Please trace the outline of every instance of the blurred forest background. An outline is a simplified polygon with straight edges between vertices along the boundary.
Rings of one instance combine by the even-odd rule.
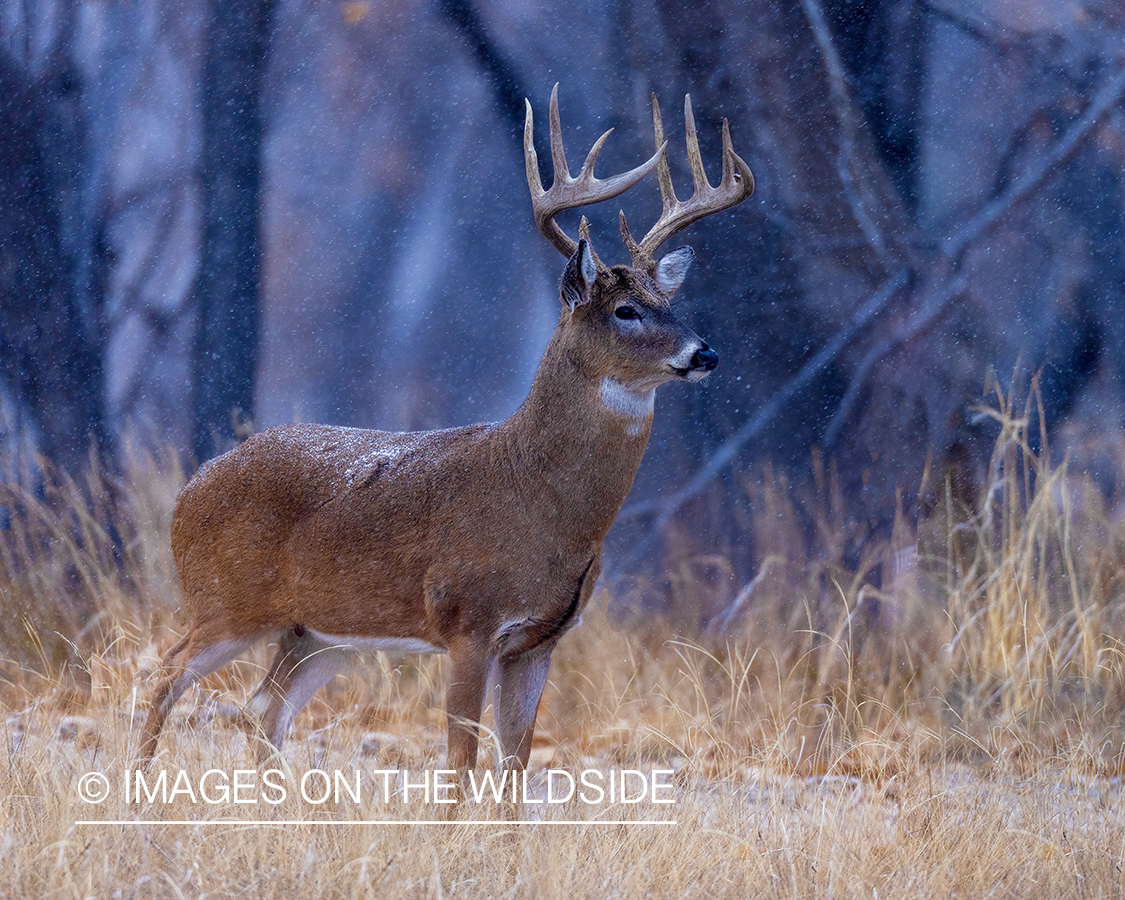
[[[720,353],[720,368],[705,384],[661,390],[652,445],[610,546],[610,565],[636,570],[678,555],[709,554],[729,560],[743,583],[761,562],[771,511],[753,507],[755,482],[785,487],[813,545],[824,511],[842,518],[858,555],[870,534],[888,535],[898,514],[923,515],[946,495],[975,496],[997,433],[977,411],[991,371],[1005,393],[1027,396],[1036,377],[1052,449],[1115,498],[1125,455],[1125,267],[1125,114],[1125,8],[1116,0],[575,0],[565,6],[518,0],[0,0],[0,414],[8,480],[38,451],[72,474],[89,466],[92,445],[112,469],[130,445],[169,447],[196,461],[253,429],[296,420],[392,429],[431,428],[506,417],[523,398],[557,315],[562,258],[534,229],[522,159],[523,97],[530,98],[544,145],[548,96],[556,80],[572,167],[605,128],[616,128],[598,164],[602,175],[632,167],[652,153],[651,94],[661,98],[673,174],[683,196],[690,186],[682,135],[682,94],[691,92],[706,166],[717,181],[722,117],[757,179],[757,194],[736,209],[701,221],[679,237],[699,259],[681,294],[681,316]],[[642,233],[660,211],[653,178],[616,201],[587,209],[595,245],[607,262],[627,259],[615,227],[619,203]]]

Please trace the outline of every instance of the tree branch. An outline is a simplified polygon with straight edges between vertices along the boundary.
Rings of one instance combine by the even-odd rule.
[[[825,450],[831,450],[835,445],[857,402],[867,380],[877,363],[903,344],[912,339],[932,325],[951,303],[966,287],[968,277],[963,268],[939,284],[929,302],[891,335],[871,349],[863,358],[825,432],[823,444]]]
[[[959,229],[942,239],[939,245],[944,256],[958,262],[969,246],[996,225],[1007,212],[1038,189],[1046,178],[1075,152],[1081,143],[1121,99],[1125,91],[1125,65],[1094,96],[1085,113],[1059,140],[1047,155],[1011,184],[1007,190],[992,202],[986,204]]]
[[[492,39],[479,13],[470,0],[438,0],[437,6],[441,13],[466,40],[477,63],[490,79],[499,112],[513,134],[520,158],[523,158],[524,99],[528,94],[511,60],[506,56]]]
[[[888,253],[887,242],[876,221],[867,208],[858,190],[856,167],[856,139],[864,125],[861,115],[857,113],[848,86],[848,77],[843,63],[835,47],[827,20],[819,0],[799,0],[818,48],[823,56],[832,103],[840,128],[840,158],[837,162],[837,171],[849,206],[860,229],[880,260],[886,260]]]

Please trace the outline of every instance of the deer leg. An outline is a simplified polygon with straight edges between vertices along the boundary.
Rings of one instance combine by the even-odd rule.
[[[297,646],[300,638],[296,628],[291,628],[282,633],[278,641],[278,648],[273,659],[269,670],[257,687],[245,707],[245,714],[249,717],[260,721],[269,706],[271,685],[275,684],[282,669],[287,659]]]
[[[268,745],[261,748],[261,756],[266,757],[279,750],[296,715],[320,688],[332,678],[347,659],[348,651],[325,642],[306,630],[295,628],[285,632],[269,672],[250,701],[251,712],[260,712],[260,729]]]
[[[171,709],[184,692],[196,682],[222,667],[252,645],[260,636],[254,635],[219,640],[194,625],[185,636],[167,652],[162,661],[162,676],[150,698],[150,710],[142,732],[141,759],[147,761],[153,759],[162,728]]]
[[[551,650],[537,648],[517,656],[498,660],[499,672],[494,703],[504,768],[519,770],[526,768],[530,753],[536,715],[550,665]]]
[[[479,725],[490,661],[489,655],[482,647],[470,646],[450,649],[452,669],[446,692],[447,732],[447,764],[452,769],[456,769],[463,780],[476,763],[479,735]]]

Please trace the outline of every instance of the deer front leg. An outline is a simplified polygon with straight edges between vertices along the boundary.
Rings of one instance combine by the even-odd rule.
[[[446,703],[448,738],[447,765],[452,769],[456,769],[462,781],[467,777],[467,772],[476,766],[479,734],[479,722],[482,709],[490,658],[489,654],[485,648],[471,644],[450,648],[452,669],[446,692]]]
[[[536,648],[514,657],[501,657],[498,661],[498,680],[495,698],[496,720],[504,767],[513,770],[526,769],[530,753],[536,715],[549,670],[551,649]]]

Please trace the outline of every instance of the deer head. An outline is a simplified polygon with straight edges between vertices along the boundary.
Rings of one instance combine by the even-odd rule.
[[[748,166],[732,149],[728,122],[724,119],[722,178],[718,187],[711,186],[703,168],[690,97],[685,97],[686,144],[694,185],[692,197],[685,202],[676,197],[666,156],[667,147],[658,101],[652,96],[656,151],[650,159],[630,171],[602,180],[593,175],[596,162],[612,128],[594,143],[577,177],[571,176],[562,140],[556,83],[550,101],[550,144],[555,178],[549,190],[543,189],[533,138],[533,111],[527,101],[524,137],[525,163],[534,216],[540,232],[569,260],[559,283],[563,312],[555,339],[571,342],[567,354],[589,372],[613,372],[602,383],[603,399],[609,407],[651,412],[653,389],[675,378],[698,382],[717,366],[717,354],[674,317],[669,303],[684,281],[695,255],[690,247],[682,247],[658,259],[656,250],[676,233],[702,217],[734,206],[752,194],[755,180]],[[620,214],[620,231],[633,263],[629,266],[604,264],[591,247],[588,220],[582,216],[577,241],[565,233],[555,219],[563,211],[616,197],[634,186],[655,168],[663,201],[660,218],[639,243],[631,235],[623,210]]]

